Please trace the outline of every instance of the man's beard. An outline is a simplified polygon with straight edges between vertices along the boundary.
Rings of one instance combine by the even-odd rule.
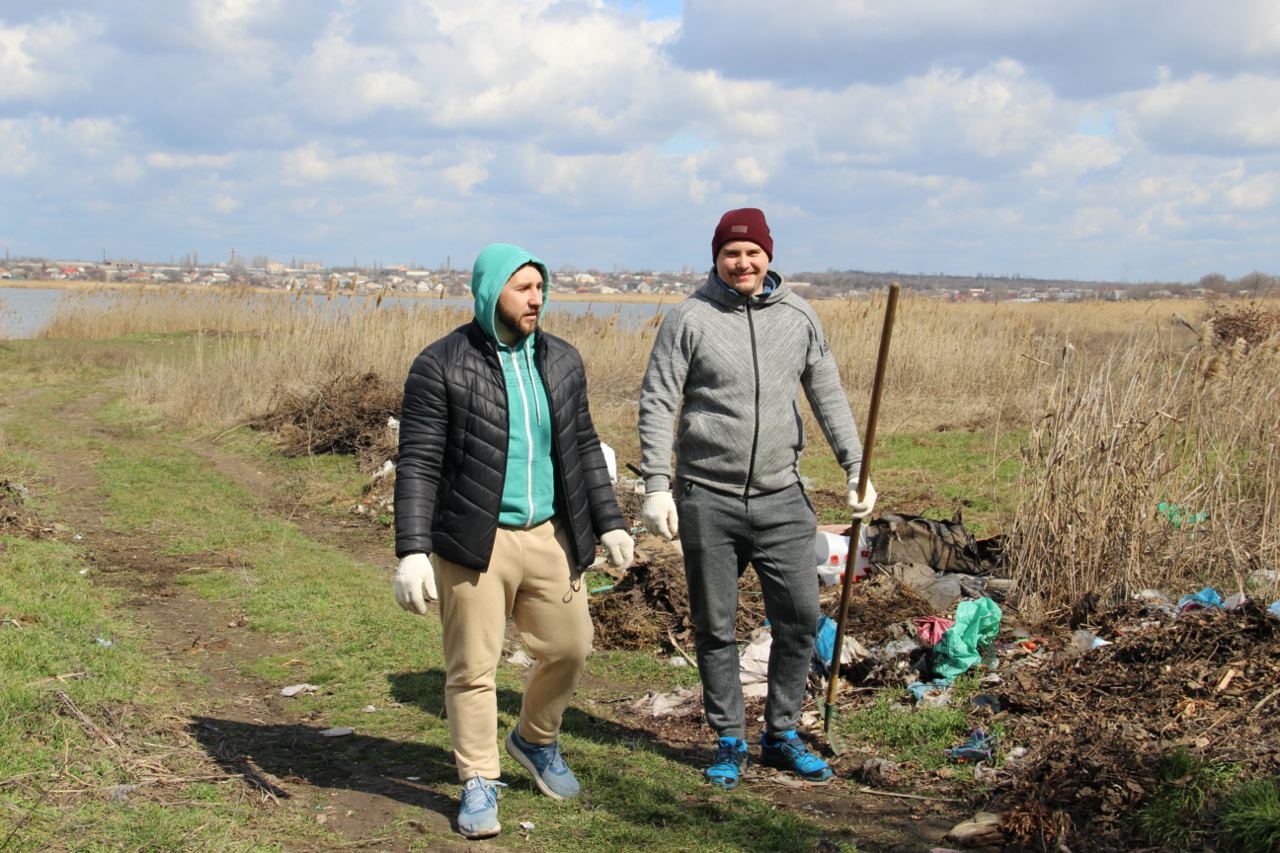
[[[496,315],[499,322],[500,322],[519,339],[525,337],[537,330],[537,320],[536,315],[533,319],[533,323],[529,326],[527,331],[521,325],[521,321],[524,316],[508,312],[503,306],[499,305],[496,308]]]

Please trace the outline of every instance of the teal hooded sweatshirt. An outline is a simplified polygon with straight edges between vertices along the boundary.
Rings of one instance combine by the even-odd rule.
[[[498,522],[506,526],[533,527],[555,515],[555,479],[553,466],[551,420],[545,388],[536,364],[535,351],[536,331],[510,346],[503,343],[497,333],[496,310],[499,296],[509,278],[524,265],[531,264],[541,273],[543,284],[543,311],[549,296],[549,275],[545,264],[537,257],[514,245],[495,243],[484,248],[474,263],[471,285],[477,321],[495,343],[504,378],[508,405],[508,450],[506,472]]]

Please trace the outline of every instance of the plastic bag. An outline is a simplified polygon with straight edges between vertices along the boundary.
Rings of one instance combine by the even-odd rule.
[[[955,625],[944,633],[940,641],[933,647],[932,668],[936,676],[953,679],[964,673],[981,660],[980,647],[990,645],[997,638],[1003,613],[993,600],[985,598],[963,601],[957,607]]]

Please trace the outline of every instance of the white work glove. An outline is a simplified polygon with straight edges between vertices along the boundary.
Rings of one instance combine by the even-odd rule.
[[[618,571],[625,570],[632,563],[634,556],[634,542],[628,532],[622,529],[615,529],[606,532],[600,536],[600,541],[607,551],[609,565]]]
[[[858,482],[856,477],[848,480],[848,503],[851,509],[853,518],[864,519],[873,511],[877,498],[877,493],[871,481],[868,479],[864,498],[859,500],[857,490]]]
[[[669,541],[673,540],[678,533],[678,518],[676,506],[671,491],[657,491],[646,495],[642,511],[642,516],[646,528]]]
[[[406,555],[400,559],[394,580],[394,595],[397,602],[403,609],[422,615],[427,613],[427,602],[437,600],[437,590],[434,569],[427,554],[418,552]]]

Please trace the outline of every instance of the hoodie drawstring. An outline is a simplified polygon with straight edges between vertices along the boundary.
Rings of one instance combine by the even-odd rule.
[[[532,346],[527,345],[523,348],[526,356],[526,366],[533,394],[535,405],[536,420],[539,426],[542,424],[542,415],[539,396],[535,387],[533,387],[534,368],[532,362]]]

